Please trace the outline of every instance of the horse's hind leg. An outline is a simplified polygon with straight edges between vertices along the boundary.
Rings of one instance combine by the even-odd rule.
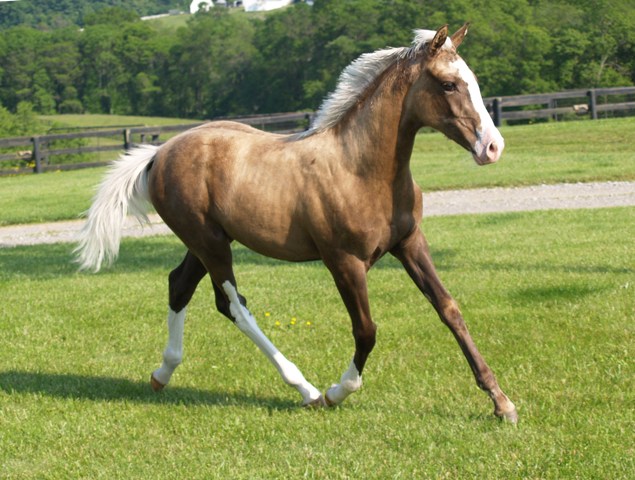
[[[430,256],[426,240],[420,231],[416,230],[411,236],[405,239],[392,252],[402,263],[418,287],[434,307],[444,324],[450,329],[460,346],[474,374],[477,385],[489,395],[495,406],[495,415],[516,423],[518,418],[515,406],[501,390],[493,373],[481,355],[472,339],[459,309],[455,301],[445,289],[438,277]]]
[[[286,359],[260,329],[255,319],[246,307],[246,300],[238,293],[232,267],[232,256],[229,242],[221,240],[222,235],[216,235],[211,237],[204,252],[199,253],[212,278],[216,295],[216,303],[217,309],[231,320],[265,355],[278,371],[285,383],[295,388],[302,396],[304,406],[316,406],[324,404],[320,391],[307,381],[295,364]]]
[[[173,373],[182,360],[183,348],[183,336],[186,308],[200,281],[206,273],[206,269],[197,257],[189,251],[180,265],[169,274],[169,310],[167,322],[169,336],[167,345],[163,353],[163,361],[161,367],[153,372],[151,379],[152,388],[157,392],[168,384]]]

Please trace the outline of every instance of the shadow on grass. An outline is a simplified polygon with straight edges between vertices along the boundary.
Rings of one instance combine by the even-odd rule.
[[[273,410],[288,410],[298,408],[298,403],[276,398],[266,398],[240,393],[215,392],[181,387],[168,387],[165,391],[157,393],[151,389],[149,382],[136,382],[120,378],[64,374],[28,372],[9,370],[0,373],[0,389],[9,394],[20,393],[43,395],[65,399],[82,399],[94,401],[119,402],[130,402],[146,404],[171,405],[245,406],[264,407]]]
[[[509,296],[513,301],[523,304],[568,302],[575,301],[588,296],[598,294],[606,290],[606,287],[602,288],[596,286],[569,284],[562,284],[549,287],[545,286],[533,286],[512,291]]]
[[[78,274],[78,267],[73,261],[73,244],[48,244],[50,245],[24,246],[0,249],[0,280],[21,277],[43,280]],[[166,276],[173,269],[179,265],[185,255],[186,249],[177,239],[168,236],[126,240],[121,248],[119,257],[113,267],[104,267],[98,275],[130,273],[156,269],[163,271]],[[243,265],[273,267],[283,267],[293,265],[293,263],[270,258],[254,252],[238,244],[233,244],[233,257],[235,265]],[[403,269],[402,264],[389,254],[375,265],[374,269]],[[451,251],[439,250],[434,252],[433,257],[440,265],[452,259],[456,255]],[[313,268],[326,268],[320,260],[302,263]]]

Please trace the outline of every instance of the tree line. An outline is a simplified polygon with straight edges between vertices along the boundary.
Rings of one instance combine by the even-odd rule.
[[[414,28],[436,28],[447,23],[454,29],[470,20],[471,30],[460,52],[476,73],[485,96],[543,92],[574,88],[631,85],[635,82],[635,8],[633,0],[343,0],[316,0],[313,6],[300,3],[262,17],[219,7],[191,16],[185,26],[174,30],[150,21],[141,21],[137,12],[114,5],[96,9],[81,17],[81,22],[56,28],[49,24],[0,26],[0,109],[16,113],[25,102],[37,113],[106,113],[200,118],[314,109],[334,86],[342,69],[362,53],[390,46],[409,45]]]

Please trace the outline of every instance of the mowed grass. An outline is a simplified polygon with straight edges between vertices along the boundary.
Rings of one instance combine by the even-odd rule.
[[[165,117],[130,116],[122,115],[97,114],[58,114],[54,115],[40,115],[38,118],[56,125],[56,126],[80,128],[99,127],[142,126],[156,126],[175,125],[193,123],[200,123],[200,120],[184,119]]]
[[[155,395],[148,386],[149,373],[158,366],[166,338],[167,274],[181,259],[184,249],[173,236],[123,241],[120,260],[114,267],[96,275],[75,273],[68,244],[0,249],[0,470],[6,479],[110,478],[269,479],[308,478],[348,479],[367,478],[590,478],[629,479],[635,477],[635,278],[634,207],[447,217],[424,219],[424,225],[440,274],[459,302],[475,340],[505,390],[519,408],[520,422],[516,428],[493,418],[491,401],[478,389],[454,339],[394,259],[384,258],[368,275],[372,310],[378,326],[378,342],[364,373],[365,386],[338,409],[307,410],[298,407],[300,396],[284,384],[268,361],[230,322],[214,311],[210,283],[204,280],[188,309],[184,361],[167,390]],[[271,261],[238,247],[235,253],[238,284],[264,332],[321,390],[338,380],[354,352],[348,317],[325,268],[316,263],[290,264]]]
[[[467,152],[438,133],[422,133],[417,138],[411,164],[414,178],[425,191],[446,189],[539,184],[546,183],[622,180],[635,180],[635,117],[621,119],[551,123],[503,128],[502,132],[506,139],[507,147],[499,163],[479,168]],[[76,218],[88,208],[96,187],[105,172],[103,168],[89,170],[0,178],[0,225],[60,220]]]
[[[481,167],[475,164],[470,155],[440,134],[418,136],[412,159],[412,168],[415,179],[424,190],[436,190],[498,186],[548,184],[619,180],[635,180],[635,117],[592,121],[576,121],[507,127],[500,128],[507,144],[499,163]]]

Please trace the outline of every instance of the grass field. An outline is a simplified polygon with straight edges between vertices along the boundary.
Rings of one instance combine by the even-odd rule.
[[[166,337],[166,273],[179,262],[184,249],[172,236],[124,241],[119,263],[98,275],[77,274],[70,262],[69,244],[0,249],[0,475],[8,479],[125,478],[254,479],[531,478],[629,479],[635,477],[635,340],[633,208],[608,209],[426,218],[424,224],[442,279],[458,299],[476,342],[520,412],[517,428],[494,419],[490,400],[477,388],[457,344],[395,261],[386,257],[370,272],[369,285],[374,317],[379,326],[377,346],[368,363],[363,389],[337,409],[310,411],[298,408],[299,395],[281,382],[271,365],[226,319],[213,311],[210,282],[203,282],[188,311],[184,363],[162,395],[152,393],[146,380],[158,365]],[[239,248],[236,253],[238,282],[263,330],[317,387],[324,388],[337,380],[349,361],[353,347],[348,318],[325,268],[318,264],[287,264],[268,260]]]
[[[418,135],[412,159],[412,168],[415,179],[425,191],[456,188],[606,180],[635,180],[635,117],[621,119],[552,123],[502,128],[507,146],[500,163],[478,168],[466,151],[436,132]],[[77,218],[89,205],[95,188],[104,172],[104,168],[91,170],[0,178],[0,225],[48,221]],[[84,121],[95,123],[98,119],[73,119],[68,115],[68,123]],[[126,122],[126,117],[118,117],[118,122]]]
[[[200,122],[200,120],[183,119],[164,117],[152,117],[100,114],[60,114],[56,115],[41,115],[37,118],[61,127],[85,128],[94,127],[108,127],[131,126],[150,126],[175,125]]]

